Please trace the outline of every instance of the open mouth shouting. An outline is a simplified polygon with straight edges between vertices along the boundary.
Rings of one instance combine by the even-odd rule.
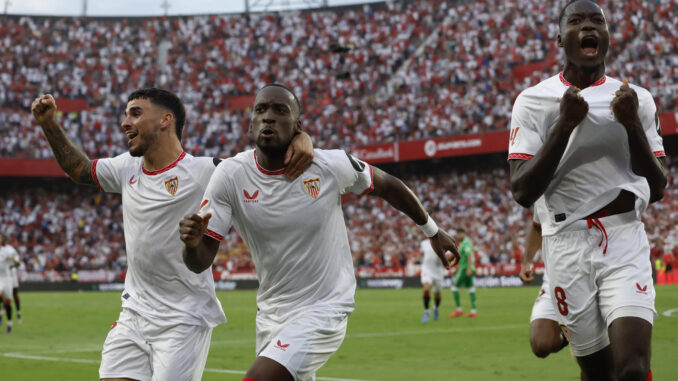
[[[128,139],[128,146],[132,145],[134,140],[137,136],[138,135],[137,131],[131,130],[127,130],[125,133]]]
[[[598,56],[598,37],[591,35],[586,35],[581,40],[581,49],[584,56],[592,58]]]
[[[275,130],[273,128],[269,127],[265,127],[261,129],[260,135],[265,138],[269,138],[273,136],[275,134]]]

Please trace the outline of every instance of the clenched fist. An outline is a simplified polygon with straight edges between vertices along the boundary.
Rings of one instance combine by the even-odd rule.
[[[628,81],[624,79],[622,86],[616,91],[615,96],[610,105],[610,106],[615,117],[618,122],[628,129],[629,128],[640,124],[638,113],[639,103],[636,92],[628,86]]]
[[[55,119],[57,108],[55,101],[52,95],[46,94],[40,97],[36,98],[32,103],[31,108],[32,113],[39,125],[43,126],[51,122],[55,121]]]
[[[180,222],[180,228],[179,230],[181,239],[188,248],[196,248],[200,243],[205,232],[206,232],[209,221],[211,217],[210,212],[203,217],[197,214],[189,215],[185,216]]]
[[[564,127],[570,132],[576,128],[584,119],[588,112],[589,108],[588,104],[580,94],[581,90],[571,85],[566,91],[560,101],[560,118]]]

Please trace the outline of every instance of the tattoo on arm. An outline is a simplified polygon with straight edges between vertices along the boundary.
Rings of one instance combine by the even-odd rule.
[[[92,162],[85,153],[72,142],[65,134],[61,127],[57,125],[43,128],[46,137],[51,147],[57,162],[60,166],[69,176],[76,183],[93,186],[96,186],[91,172],[92,166]]]

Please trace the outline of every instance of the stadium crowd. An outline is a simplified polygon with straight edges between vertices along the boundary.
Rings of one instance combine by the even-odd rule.
[[[124,274],[126,261],[120,202],[118,195],[100,193],[93,189],[62,184],[44,188],[34,187],[17,187],[0,191],[0,230],[9,236],[9,242],[21,253],[23,271],[61,274],[61,279],[70,279],[70,274],[82,270],[108,270],[119,276]],[[402,178],[417,194],[439,224],[451,229],[461,226],[465,227],[475,247],[478,264],[494,264],[520,263],[523,247],[525,229],[531,218],[530,213],[512,200],[507,170],[503,168],[482,170],[458,171],[442,171],[434,175],[407,175]],[[344,211],[356,269],[363,267],[374,269],[394,267],[406,268],[418,262],[418,248],[423,236],[407,217],[393,209],[378,207],[379,198],[350,196],[344,199]],[[668,194],[661,202],[653,204],[643,216],[655,258],[663,258],[664,253],[673,253],[673,258],[678,258],[678,184],[678,163],[674,163],[670,169]],[[249,252],[235,231],[231,230],[222,243],[221,249],[215,261],[215,270],[225,276],[240,273],[251,273],[254,267]]]
[[[314,10],[272,14],[220,15],[131,19],[100,19],[32,17],[7,17],[0,27],[0,50],[6,58],[0,62],[0,157],[50,158],[51,152],[27,109],[34,96],[48,91],[59,97],[86,100],[86,110],[61,114],[61,121],[68,134],[93,157],[113,156],[126,150],[124,134],[118,133],[127,95],[137,88],[153,85],[166,87],[180,95],[189,109],[183,145],[193,154],[228,157],[248,146],[247,125],[248,111],[231,108],[231,96],[251,95],[266,82],[283,81],[301,95],[304,110],[304,123],[318,147],[350,149],[360,145],[507,129],[513,99],[524,88],[558,72],[560,60],[555,44],[559,3],[534,0],[503,1],[499,0],[459,1],[432,0],[378,4],[332,10]],[[670,0],[638,0],[622,2],[602,1],[610,14],[612,43],[608,73],[650,89],[661,112],[675,109],[678,97],[678,7]],[[347,54],[329,53],[332,44],[353,47]],[[517,75],[513,69],[536,63],[531,75]]]

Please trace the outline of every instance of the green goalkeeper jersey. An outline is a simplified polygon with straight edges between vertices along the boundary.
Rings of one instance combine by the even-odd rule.
[[[465,237],[461,242],[458,247],[460,255],[459,267],[459,271],[463,271],[465,272],[468,267],[469,261],[470,256],[472,256],[474,251],[473,249],[473,245],[468,237]],[[471,262],[471,270],[475,272],[475,262]]]

